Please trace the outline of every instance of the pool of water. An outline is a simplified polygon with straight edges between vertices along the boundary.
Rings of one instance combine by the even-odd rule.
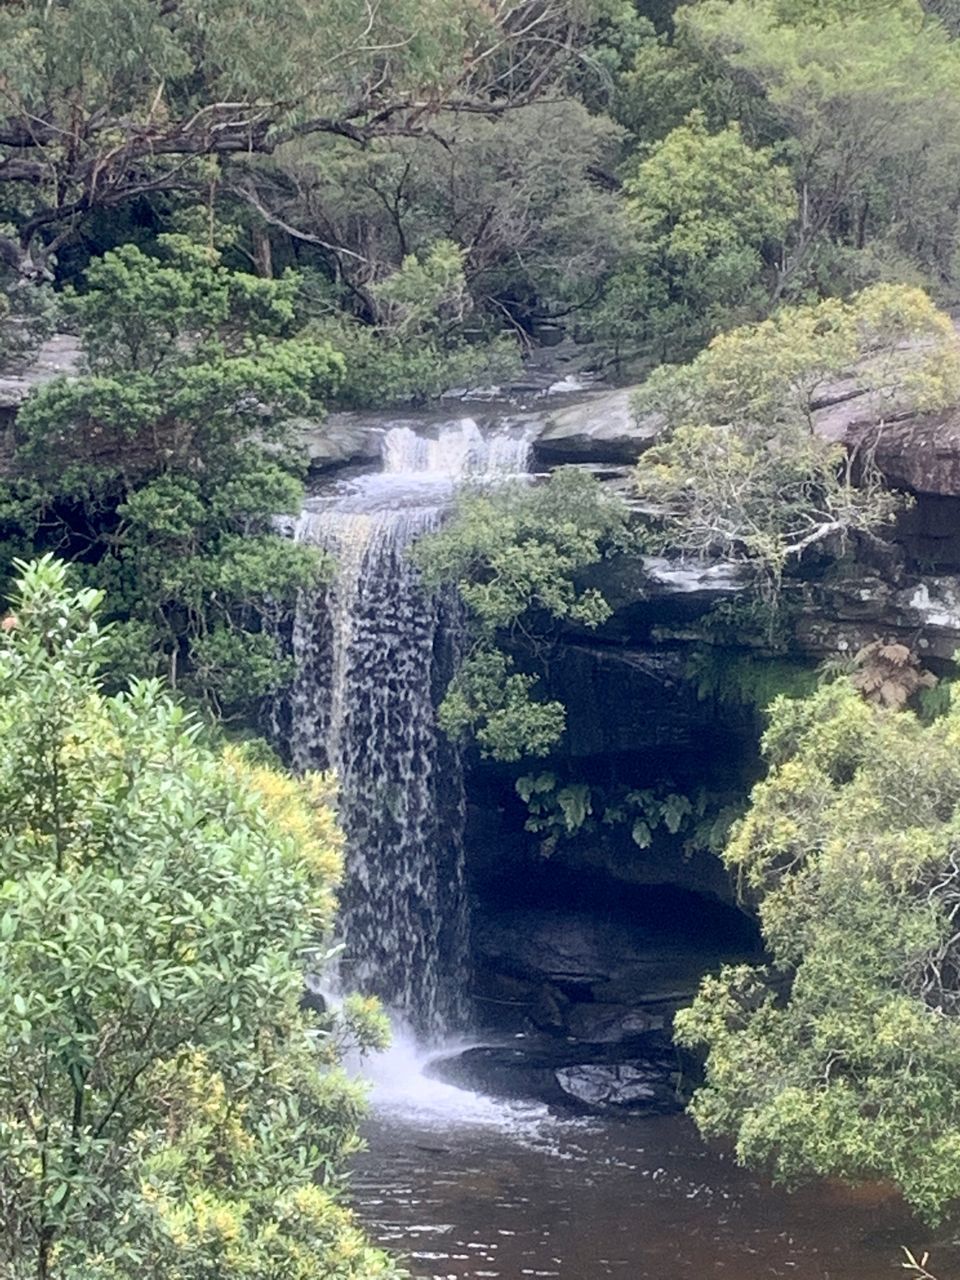
[[[939,1280],[960,1278],[960,1225],[931,1231],[914,1220],[896,1196],[881,1188],[848,1189],[824,1185],[786,1194],[738,1167],[730,1155],[704,1146],[687,1117],[585,1120],[552,1116],[542,1106],[499,1103],[395,1068],[376,1090],[365,1134],[369,1149],[355,1161],[352,1179],[354,1203],[374,1238],[400,1255],[417,1280],[520,1280],[529,1276],[566,1280],[764,1280],[768,1277],[794,1277],[798,1280],[876,1280],[903,1275],[901,1246],[930,1253],[930,1265]]]

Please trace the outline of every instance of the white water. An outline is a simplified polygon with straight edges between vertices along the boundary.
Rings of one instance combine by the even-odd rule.
[[[447,1134],[456,1129],[484,1129],[511,1135],[516,1140],[526,1143],[545,1141],[549,1130],[556,1123],[545,1105],[496,1099],[446,1083],[431,1071],[442,1059],[454,1056],[476,1046],[476,1041],[450,1039],[439,1048],[425,1049],[410,1030],[401,1023],[394,1022],[392,1044],[385,1052],[367,1057],[362,1063],[361,1074],[371,1087],[370,1102],[375,1113],[389,1117],[394,1122],[411,1121],[422,1127],[439,1130]]]
[[[464,418],[439,430],[436,436],[417,434],[408,427],[394,428],[386,434],[383,450],[383,473],[388,476],[406,476],[429,477],[432,481],[461,483],[466,480],[489,482],[526,473],[530,447],[524,435],[507,432],[497,432],[484,435],[473,418]]]
[[[404,426],[391,429],[383,440],[383,468],[308,503],[293,529],[296,540],[328,550],[338,562],[334,579],[323,591],[300,598],[291,643],[296,667],[289,708],[291,756],[297,768],[334,768],[340,781],[340,816],[347,838],[347,869],[340,916],[345,946],[342,963],[344,985],[375,994],[423,1038],[433,1040],[467,1024],[469,979],[462,835],[465,807],[459,753],[436,726],[435,705],[459,661],[460,607],[450,598],[425,593],[408,553],[413,542],[440,524],[460,484],[493,482],[525,473],[529,445],[517,431],[485,435],[474,420],[464,417],[423,436]]]

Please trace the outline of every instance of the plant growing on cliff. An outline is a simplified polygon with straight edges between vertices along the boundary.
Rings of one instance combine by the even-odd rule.
[[[161,237],[159,257],[128,244],[96,261],[87,272],[84,292],[69,295],[65,303],[80,335],[84,364],[77,378],[60,377],[34,391],[19,412],[15,478],[1,485],[0,523],[9,554],[53,550],[78,562],[89,585],[106,588],[113,615],[124,622],[112,635],[115,673],[166,674],[172,687],[184,687],[217,713],[242,711],[278,685],[286,673],[268,622],[320,568],[314,553],[290,545],[272,530],[272,516],[297,509],[301,493],[290,417],[307,411],[337,383],[343,363],[328,345],[298,337],[297,278],[266,280],[225,269],[215,253],[178,236]]]
[[[784,1182],[832,1174],[848,1180],[891,1179],[922,1215],[936,1221],[960,1195],[960,951],[955,923],[960,903],[960,704],[927,726],[910,711],[895,711],[866,700],[847,680],[826,685],[806,701],[778,699],[763,744],[770,774],[753,791],[749,811],[734,830],[724,858],[758,908],[770,960],[769,967],[734,966],[705,981],[695,1005],[677,1018],[680,1042],[707,1048],[706,1081],[693,1100],[692,1111],[705,1135],[732,1135],[741,1161],[764,1166]]]
[[[130,1280],[145,1273],[199,1280],[212,1274],[291,1280],[368,1280],[395,1275],[385,1258],[368,1247],[337,1194],[339,1160],[355,1148],[360,1094],[336,1066],[343,1036],[378,1045],[384,1032],[377,1009],[355,999],[341,1024],[300,1011],[304,963],[330,926],[340,868],[340,841],[322,777],[293,781],[232,752],[220,757],[203,745],[198,726],[151,681],[108,698],[96,675],[106,646],[96,618],[100,595],[89,588],[70,594],[65,566],[47,558],[24,569],[0,638],[0,1060],[0,1268],[9,1280]]]
[[[883,487],[870,461],[869,432],[857,454],[815,431],[814,411],[827,386],[840,380],[837,399],[858,396],[864,420],[878,424],[908,412],[932,410],[952,402],[960,393],[960,345],[948,316],[938,311],[920,289],[882,285],[866,289],[849,303],[831,299],[817,304],[786,308],[768,320],[718,336],[689,366],[660,368],[634,397],[638,413],[655,408],[667,414],[668,428],[664,440],[644,455],[636,471],[638,491],[645,500],[663,505],[663,539],[669,546],[699,555],[716,555],[752,564],[775,587],[786,567],[828,540],[841,543],[854,532],[872,532],[890,520],[899,502]]]
[[[670,836],[684,835],[683,850],[685,854],[702,849],[720,853],[732,822],[743,810],[735,798],[698,788],[689,796],[679,791],[668,781],[653,787],[593,787],[581,781],[562,781],[552,771],[520,776],[515,783],[516,792],[528,807],[525,830],[540,835],[539,849],[542,856],[552,856],[561,840],[573,839],[580,835],[594,836],[600,828],[629,827],[632,843],[643,851],[650,848],[658,829]]]
[[[598,589],[582,583],[582,574],[628,540],[626,509],[621,500],[604,492],[596,480],[575,468],[559,469],[543,485],[509,484],[491,492],[469,494],[462,498],[453,517],[441,530],[419,541],[414,553],[429,586],[454,585],[466,609],[472,644],[440,707],[440,724],[453,738],[472,733],[484,754],[505,761],[517,761],[523,754],[546,755],[564,732],[565,712],[561,703],[533,697],[539,677],[526,668],[542,658],[559,623],[595,628],[609,616],[609,606]]]

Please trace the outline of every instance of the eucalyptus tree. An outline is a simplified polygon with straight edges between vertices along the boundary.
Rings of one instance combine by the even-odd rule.
[[[52,256],[91,210],[116,208],[139,196],[175,190],[215,191],[225,167],[238,157],[273,153],[281,143],[325,133],[362,146],[378,136],[421,136],[442,114],[500,112],[548,91],[579,57],[580,36],[599,16],[624,5],[616,0],[500,0],[488,6],[445,0],[25,0],[0,8],[0,186],[15,187],[16,216],[0,241],[2,258],[27,276],[47,273]]]

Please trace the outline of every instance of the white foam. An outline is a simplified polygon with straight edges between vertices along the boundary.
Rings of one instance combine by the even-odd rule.
[[[391,1045],[385,1052],[369,1056],[359,1065],[359,1072],[370,1084],[370,1107],[379,1122],[412,1125],[419,1131],[446,1136],[467,1131],[495,1132],[526,1148],[545,1150],[561,1156],[560,1139],[571,1130],[589,1127],[588,1119],[555,1116],[543,1103],[498,1099],[439,1080],[432,1070],[439,1061],[480,1046],[476,1041],[450,1041],[428,1048],[418,1044],[414,1036],[401,1024],[395,1023]]]

